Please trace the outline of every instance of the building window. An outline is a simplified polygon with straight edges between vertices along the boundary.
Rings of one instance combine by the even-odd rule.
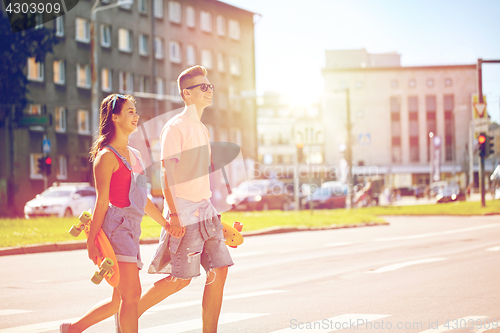
[[[409,96],[408,99],[409,123],[410,155],[410,162],[419,162],[419,133],[418,110],[418,96]]]
[[[90,41],[90,21],[86,19],[80,18],[76,18],[76,41],[85,43],[89,43]]]
[[[401,121],[400,117],[401,111],[401,101],[399,96],[393,96],[390,98],[391,118],[391,131],[392,141],[391,139],[392,145],[392,163],[402,163],[401,134]]]
[[[112,90],[112,70],[108,68],[103,68],[101,72],[101,76],[102,88],[101,86],[102,91],[109,92]]]
[[[363,82],[361,81],[356,81],[356,88],[358,89],[362,89],[363,87]]]
[[[100,29],[101,47],[111,47],[111,25],[101,24]]]
[[[29,57],[28,60],[27,66],[28,72],[28,80],[42,82],[44,81],[44,67],[42,62],[37,62],[35,57]]]
[[[241,33],[240,29],[240,25],[239,21],[235,20],[229,20],[229,37],[234,40],[239,40],[240,38]]]
[[[210,141],[210,142],[214,142],[215,134],[214,130],[214,126],[210,124],[206,124],[205,126],[207,127],[209,137]]]
[[[163,39],[160,37],[155,37],[154,41],[155,55],[155,59],[163,59],[164,57],[164,52]]]
[[[63,60],[55,60],[53,63],[53,79],[54,83],[62,85],[63,84],[65,84],[65,61]]]
[[[181,55],[181,50],[179,42],[175,41],[170,41],[169,46],[169,52],[170,62],[177,63],[181,63],[182,60]]]
[[[200,18],[200,20],[201,30],[205,32],[212,32],[212,14],[209,12],[205,11],[201,11]]]
[[[139,0],[138,3],[138,12],[141,13],[147,13],[148,11],[148,0]]]
[[[241,102],[240,97],[238,92],[234,85],[229,85],[228,88],[228,96],[230,109],[233,111],[240,111],[241,109],[240,100]]]
[[[59,180],[66,180],[67,178],[67,157],[63,155],[57,155],[56,158],[56,178]]]
[[[218,107],[222,110],[227,110],[228,104],[228,98],[226,93],[224,92],[219,92],[218,90],[216,100],[218,104]]]
[[[42,109],[41,105],[37,104],[30,104],[28,107],[27,112],[25,112],[29,115],[42,115]]]
[[[133,77],[132,73],[128,72],[119,72],[119,91],[123,93],[132,93],[133,91]]]
[[[170,22],[181,24],[181,5],[179,2],[175,1],[169,1],[168,6],[169,14],[169,18]]]
[[[77,87],[82,88],[90,88],[91,86],[91,72],[90,65],[87,65],[77,64]]]
[[[217,30],[217,34],[220,36],[225,36],[226,32],[225,22],[225,18],[223,16],[219,15],[218,15],[216,20]]]
[[[194,7],[190,6],[187,6],[186,9],[186,23],[187,27],[192,28],[194,28],[196,24],[195,23],[196,19],[196,15]]]
[[[165,93],[164,86],[164,79],[158,77],[155,79],[156,83],[156,89],[155,93],[158,95],[161,95],[162,98]]]
[[[157,18],[163,18],[163,0],[154,0],[154,17]]]
[[[219,52],[217,54],[217,67],[219,72],[225,72],[225,58],[223,53]]]
[[[182,99],[179,93],[179,90],[177,82],[178,81],[172,80],[169,85],[169,94],[171,97],[171,101],[174,102],[181,103],[182,101]]]
[[[227,129],[224,127],[220,127],[218,130],[218,142],[229,142],[228,133]]]
[[[240,58],[236,56],[230,56],[229,63],[230,69],[229,67],[231,75],[239,76],[241,73],[241,65]]]
[[[139,54],[144,56],[148,55],[148,36],[143,34],[140,34],[139,37]]]
[[[121,27],[118,31],[119,39],[119,50],[124,52],[128,52],[128,53],[132,52],[132,34],[130,30],[122,28]]]
[[[409,87],[411,88],[415,88],[416,86],[416,80],[414,79],[410,79],[409,82]]]
[[[55,35],[58,37],[63,37],[64,35],[64,21],[63,17],[65,16],[58,16],[55,20]]]
[[[428,88],[429,86],[429,88],[434,86],[434,79],[427,79],[426,84]]]
[[[78,133],[81,134],[90,134],[89,117],[89,111],[85,110],[78,110],[77,113],[77,123]]]
[[[207,69],[212,69],[213,66],[212,51],[207,49],[202,49],[201,52],[201,65]]]
[[[446,87],[451,87],[452,85],[452,79],[450,78],[445,78],[445,81],[444,82]]]
[[[433,132],[435,136],[437,128],[436,123],[436,96],[431,95],[427,95],[429,96],[426,96],[426,119],[427,133]],[[431,139],[428,135],[427,138],[427,148],[428,152],[427,156],[429,162],[431,158],[431,148],[430,150]]]
[[[391,86],[393,89],[397,89],[399,86],[399,81],[397,80],[392,80],[391,82]]]
[[[56,107],[55,110],[55,131],[61,133],[65,133],[66,131],[66,116],[67,112],[65,107]]]
[[[187,45],[186,48],[186,61],[188,66],[192,66],[196,64],[196,54],[195,47],[192,45]]]
[[[444,95],[444,111],[445,133],[444,144],[445,160],[450,162],[454,160],[455,133],[454,114],[454,95]]]
[[[36,154],[30,154],[30,179],[43,179],[43,175],[41,173],[39,168],[38,167],[38,160],[43,157],[43,156],[44,155],[35,153]]]
[[[120,8],[128,10],[131,10],[133,2],[128,3],[119,5],[119,9]]]
[[[231,142],[236,144],[241,147],[242,145],[242,134],[240,129],[238,128],[231,128]]]
[[[139,78],[139,92],[145,93],[149,93],[150,92],[149,79],[148,77],[144,75],[140,75]]]

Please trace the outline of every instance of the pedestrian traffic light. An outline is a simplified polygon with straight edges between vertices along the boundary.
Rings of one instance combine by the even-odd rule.
[[[494,154],[494,137],[487,135],[486,138],[485,147],[486,151],[485,153],[485,157],[487,157]]]
[[[46,157],[44,163],[45,161],[45,173],[48,177],[51,173],[51,168],[52,162],[51,157]]]
[[[486,145],[487,139],[487,135],[484,133],[480,133],[477,140],[478,146],[478,151],[480,156],[482,157],[486,157],[486,149],[487,143]]]
[[[303,146],[305,146],[301,143],[297,143],[299,144],[296,144],[297,150],[297,159],[298,163],[302,163],[304,159],[303,152]]]
[[[38,163],[37,164],[39,171],[39,173],[43,175],[45,172],[45,158],[42,157],[38,159]]]

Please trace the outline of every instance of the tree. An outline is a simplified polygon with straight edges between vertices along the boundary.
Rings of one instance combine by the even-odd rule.
[[[12,21],[12,25],[4,11],[0,9],[0,105],[16,105],[16,118],[18,119],[23,110],[30,101],[27,96],[28,92],[26,70],[28,58],[35,57],[37,61],[43,62],[47,53],[53,51],[53,46],[58,42],[53,31],[43,27],[39,29],[29,28],[34,26],[35,16],[25,17],[18,17]],[[20,31],[15,33],[12,31]]]

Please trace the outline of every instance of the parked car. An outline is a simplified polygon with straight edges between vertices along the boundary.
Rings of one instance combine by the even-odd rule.
[[[436,197],[437,201],[437,203],[442,203],[458,201],[464,201],[466,200],[466,196],[465,192],[461,190],[459,186],[456,184],[452,185],[450,185],[442,187]]]
[[[68,217],[79,216],[82,212],[90,209],[94,209],[96,198],[96,193],[95,188],[88,183],[54,183],[54,185],[48,188],[40,194],[36,195],[36,197],[25,204],[24,211],[25,218],[29,218],[39,216],[49,216]]]
[[[246,181],[240,184],[237,188],[233,189],[233,193],[227,197],[226,202],[231,205],[235,205],[235,210],[266,210],[275,209],[288,210],[293,199],[293,194],[291,195],[283,182],[275,180],[262,179],[258,180]]]
[[[331,209],[336,208],[343,208],[346,206],[347,190],[347,185],[343,185],[339,183],[333,186],[327,186],[319,188],[309,197],[303,198],[303,206],[308,210],[312,204],[312,208],[327,208]]]

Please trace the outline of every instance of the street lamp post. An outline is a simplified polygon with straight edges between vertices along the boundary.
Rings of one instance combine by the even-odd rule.
[[[96,139],[98,135],[97,130],[99,126],[99,99],[98,97],[99,85],[97,77],[98,73],[98,53],[96,44],[97,38],[97,30],[95,26],[97,12],[113,8],[124,5],[129,5],[133,4],[133,0],[128,0],[118,1],[117,3],[104,6],[100,7],[96,7],[100,4],[100,0],[96,0],[94,4],[91,9],[90,16],[91,58],[91,98],[92,120],[92,130],[94,139]]]
[[[429,186],[430,186],[432,182],[433,172],[433,161],[432,144],[432,140],[434,136],[434,134],[433,132],[429,132],[428,137],[429,135],[429,145],[428,147],[429,151],[428,153],[430,165],[429,176]]]

